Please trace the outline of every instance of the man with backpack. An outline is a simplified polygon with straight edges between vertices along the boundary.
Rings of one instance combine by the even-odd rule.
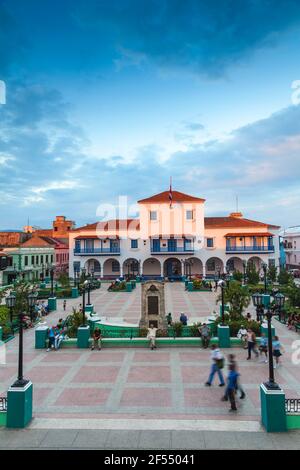
[[[212,361],[210,373],[208,380],[205,385],[207,386],[211,386],[215,373],[217,373],[219,378],[220,383],[219,386],[221,387],[225,385],[225,383],[223,375],[221,370],[224,366],[224,357],[222,353],[219,348],[216,347],[216,345],[212,345],[211,348],[211,357]]]

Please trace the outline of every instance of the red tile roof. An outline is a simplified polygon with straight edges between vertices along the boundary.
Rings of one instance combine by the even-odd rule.
[[[235,228],[244,227],[254,228],[256,227],[273,228],[275,229],[280,228],[279,226],[271,225],[264,223],[243,218],[231,217],[205,217],[204,222],[205,228]]]
[[[270,237],[275,235],[269,232],[241,232],[239,233],[228,233],[225,235],[223,236],[228,237],[242,237],[249,236],[266,237]]]
[[[21,247],[53,247],[53,249],[56,245],[56,242],[52,239],[48,237],[37,236],[33,235],[33,237],[21,244]]]
[[[173,201],[173,203],[188,202],[203,202],[206,200],[204,199],[188,195],[178,191],[172,191]],[[144,199],[138,201],[138,203],[170,203],[169,196],[169,191],[165,191],[160,193]]]
[[[140,223],[139,219],[117,219],[113,220],[98,222],[77,228],[72,231],[77,232],[89,230],[94,231],[99,230],[97,231],[125,230],[129,229],[134,230],[132,229],[139,230],[140,228]]]

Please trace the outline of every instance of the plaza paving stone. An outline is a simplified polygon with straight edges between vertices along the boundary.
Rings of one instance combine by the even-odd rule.
[[[24,354],[25,376],[34,382],[34,415],[36,420],[47,418],[57,418],[66,424],[69,419],[77,418],[81,420],[106,419],[117,420],[126,418],[127,422],[136,418],[146,420],[157,419],[161,421],[170,419],[183,420],[207,420],[214,423],[225,423],[260,422],[259,384],[268,378],[268,364],[260,363],[254,358],[250,361],[246,361],[247,351],[239,348],[224,351],[225,355],[234,351],[238,360],[242,383],[247,395],[245,400],[238,400],[238,411],[236,415],[228,414],[228,404],[221,401],[224,389],[218,387],[217,375],[211,388],[206,388],[204,384],[208,377],[211,351],[200,348],[189,348],[179,349],[163,347],[153,351],[147,349],[127,348],[104,349],[100,351],[78,350],[74,348],[56,351],[34,350],[34,330],[26,330],[24,334]],[[188,293],[180,283],[166,284],[166,311],[172,311],[174,321],[178,319],[181,310],[185,311],[190,319],[204,320],[216,309],[216,293]],[[91,293],[92,301],[99,315],[138,322],[140,315],[140,285],[131,293],[108,293],[105,284],[100,289]],[[298,335],[274,320],[277,333],[285,348],[281,366],[275,372],[276,379],[283,387],[288,398],[300,398],[300,366],[291,362],[292,342],[300,339]],[[17,375],[17,337],[7,344],[7,364],[0,366],[0,395],[4,395]],[[222,448],[241,448],[244,438],[235,436],[231,442],[217,433],[199,431],[199,443],[195,434],[190,434],[191,445],[207,448],[218,446]],[[68,447],[107,446],[107,442],[113,443],[113,434],[98,431],[99,435],[92,433],[81,441],[76,431],[62,443]],[[60,317],[65,317],[72,311],[72,307],[80,305],[81,299],[67,300],[67,311],[63,313],[62,300],[58,300],[58,310],[45,317],[48,325],[55,324]],[[181,435],[173,429],[162,435],[163,442],[171,448],[180,448]],[[142,433],[136,430],[129,439],[141,448],[151,441],[153,433]],[[281,444],[280,437],[267,438],[266,445],[274,448],[280,445],[294,447],[296,441],[294,437],[284,437]],[[62,444],[55,434],[50,433],[48,442],[43,444],[50,448],[59,448]],[[120,431],[116,440],[126,446],[125,431]],[[40,436],[33,434],[32,447],[41,445]],[[253,436],[247,443],[248,447],[259,445],[258,438]],[[227,434],[232,434],[229,425]],[[245,431],[245,436],[252,434]],[[184,434],[188,440],[187,430]]]

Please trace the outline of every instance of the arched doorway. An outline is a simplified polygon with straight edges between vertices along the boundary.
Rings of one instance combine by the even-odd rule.
[[[161,277],[161,264],[159,260],[155,258],[148,258],[143,262],[142,271],[143,278],[147,280],[156,279]]]
[[[139,275],[139,261],[136,259],[133,258],[129,258],[125,260],[123,264],[123,273],[124,277],[129,278],[127,279],[134,278],[138,275]]]
[[[210,257],[206,262],[206,277],[211,278],[217,278],[221,276],[224,272],[224,266],[223,262],[220,258],[216,257]]]
[[[227,260],[226,265],[226,269],[230,272],[238,271],[239,272],[243,273],[243,261],[241,258],[237,257],[231,257]]]
[[[175,258],[170,258],[164,261],[164,276],[170,280],[181,280],[182,275],[181,262],[179,259]]]
[[[258,272],[259,271],[260,271],[264,262],[261,258],[257,256],[253,256],[248,259],[247,263],[250,265],[252,264]]]
[[[103,265],[103,278],[106,279],[115,279],[121,276],[120,268],[120,264],[118,260],[116,259],[110,258],[105,261]]]
[[[97,276],[100,276],[101,274],[101,266],[99,261],[95,259],[88,259],[85,263],[85,265],[86,273],[89,274]]]
[[[193,257],[192,257],[183,261],[184,274],[185,276],[189,276],[202,277],[203,273],[203,266],[202,262],[199,258]]]

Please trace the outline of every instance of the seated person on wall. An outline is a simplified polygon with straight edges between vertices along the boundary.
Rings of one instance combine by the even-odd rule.
[[[101,330],[99,328],[95,328],[94,332],[93,333],[93,342],[91,350],[94,350],[95,348],[95,347],[99,350],[101,350],[101,338],[102,340]]]
[[[150,328],[148,328],[147,340],[148,338],[149,340],[149,345],[151,349],[151,350],[156,349],[156,343],[155,345],[156,337],[157,328],[155,328],[153,324],[150,324]]]
[[[239,338],[242,342],[245,350],[246,348],[247,350],[247,337],[248,333],[246,327],[245,329],[244,325],[241,325],[241,327],[238,332],[237,334],[237,338]]]
[[[179,320],[182,324],[183,326],[187,326],[188,317],[183,313],[185,312],[181,312],[180,318]]]
[[[210,338],[210,330],[206,323],[202,323],[204,324],[198,328],[202,341],[203,348],[205,348],[205,349],[209,346]]]

